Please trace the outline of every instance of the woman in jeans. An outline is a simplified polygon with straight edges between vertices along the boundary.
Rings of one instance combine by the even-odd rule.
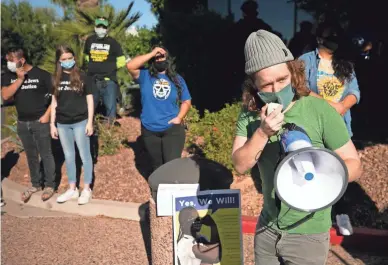
[[[93,133],[93,116],[94,110],[93,101],[93,97],[91,89],[91,83],[87,77],[80,71],[75,62],[75,55],[72,49],[63,45],[56,50],[56,65],[54,85],[54,90],[52,99],[51,124],[51,135],[55,140],[59,137],[64,153],[69,185],[69,189],[57,198],[57,203],[63,203],[70,199],[78,199],[78,204],[84,204],[88,203],[92,196],[92,192],[90,188],[92,181],[92,174],[93,168],[92,159],[90,151],[90,137]],[[83,164],[84,172],[84,188],[80,196],[76,184],[76,174],[75,151],[74,143],[76,143]],[[55,125],[56,121],[57,127]]]
[[[151,157],[153,170],[167,162],[180,157],[185,144],[185,130],[182,122],[191,106],[191,97],[184,79],[176,73],[173,67],[172,62],[165,49],[156,47],[149,53],[137,56],[127,63],[127,68],[131,75],[140,85],[142,109],[141,116],[141,131],[145,146]],[[140,69],[148,62],[150,66],[149,69]]]

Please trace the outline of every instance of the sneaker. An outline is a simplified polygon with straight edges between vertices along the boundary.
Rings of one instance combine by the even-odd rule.
[[[5,204],[4,200],[2,198],[1,200],[0,205],[2,208]]]
[[[59,203],[62,203],[72,199],[77,199],[79,197],[79,193],[77,187],[75,190],[71,189],[69,189],[64,193],[60,195],[57,199],[58,204]]]
[[[78,204],[80,205],[87,204],[90,200],[92,196],[92,192],[91,189],[86,190],[85,188],[81,193],[81,195],[78,199]]]

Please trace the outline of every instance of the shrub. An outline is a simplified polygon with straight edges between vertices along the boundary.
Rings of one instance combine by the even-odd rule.
[[[231,156],[233,142],[235,134],[235,127],[239,113],[241,109],[241,103],[235,103],[233,104],[226,104],[224,108],[217,112],[212,113],[205,109],[204,116],[200,118],[198,110],[193,107],[187,115],[186,122],[188,125],[188,129],[186,145],[189,149],[194,147],[199,148],[202,153],[209,159],[216,161],[224,165],[229,169],[234,171]]]
[[[126,139],[120,127],[113,125],[109,125],[106,121],[102,115],[96,115],[95,123],[95,127],[98,132],[98,137],[99,147],[98,152],[100,156],[105,155],[111,155],[116,154],[119,149],[123,146],[123,143]]]
[[[3,125],[1,129],[2,137],[3,138],[9,137],[9,141],[11,141],[15,146],[16,151],[21,153],[24,149],[24,148],[19,137],[17,133],[17,116],[16,109],[13,105],[12,107],[6,107],[5,112],[5,120]]]

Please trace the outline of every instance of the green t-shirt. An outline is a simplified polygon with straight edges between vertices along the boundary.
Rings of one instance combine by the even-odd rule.
[[[294,123],[305,130],[311,140],[314,147],[324,147],[330,150],[335,150],[341,147],[350,140],[349,135],[342,117],[324,100],[310,96],[303,97],[296,102],[292,108],[285,113],[285,123]],[[262,153],[258,162],[259,169],[262,180],[262,190],[264,198],[264,204],[260,219],[261,224],[271,226],[275,229],[279,230],[276,220],[279,215],[278,225],[281,229],[293,224],[307,215],[307,213],[294,210],[281,203],[280,212],[278,211],[275,202],[274,177],[277,163],[279,158],[280,147],[277,135],[270,138]],[[327,232],[331,226],[331,207],[317,212],[311,219],[292,229],[288,230],[289,233],[310,234]],[[236,135],[239,136],[250,138],[260,124],[258,113],[242,111],[238,117]]]

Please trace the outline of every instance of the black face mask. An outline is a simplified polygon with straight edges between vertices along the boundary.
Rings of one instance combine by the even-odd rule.
[[[163,60],[165,61],[160,61],[156,62],[156,60],[153,64],[154,66],[158,72],[163,72],[168,68],[168,64],[167,60]]]
[[[330,37],[322,38],[322,46],[323,46],[328,49],[334,52],[338,49],[339,43],[338,37],[336,36],[328,36]]]

